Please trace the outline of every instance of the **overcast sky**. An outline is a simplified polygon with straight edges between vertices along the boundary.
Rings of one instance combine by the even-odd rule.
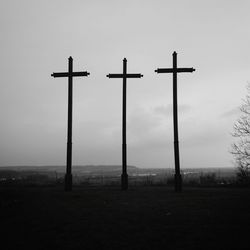
[[[196,72],[178,74],[179,131],[181,167],[224,167],[233,166],[233,159],[229,152],[233,140],[230,134],[235,121],[240,114],[237,110],[246,94],[246,86],[250,78],[250,0],[140,0],[98,0],[21,0],[0,0],[0,28],[1,32],[0,63],[1,80],[0,103],[1,126],[0,135],[0,165],[44,165],[65,164],[66,158],[67,114],[67,78],[52,78],[50,73],[66,71],[69,56],[74,57],[74,71],[88,70],[91,74],[87,77],[74,79],[73,132],[73,164],[121,164],[121,123],[122,79],[107,79],[107,73],[122,73],[122,60],[125,56],[128,61],[128,73],[141,73],[145,76],[140,79],[129,79],[127,93],[127,128],[128,164],[140,167],[174,167],[172,111],[172,74],[155,74],[154,69],[162,67],[172,67],[172,52],[178,52],[178,67],[194,67]]]

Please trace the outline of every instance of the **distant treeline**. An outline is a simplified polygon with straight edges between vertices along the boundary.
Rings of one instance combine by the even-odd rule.
[[[16,167],[0,168],[0,185],[62,185],[64,182],[64,173],[61,166],[53,167],[50,169],[48,165],[44,167],[24,167],[18,168]],[[205,169],[186,169],[182,170],[183,184],[187,186],[224,186],[237,184],[236,171],[232,168],[207,168]],[[112,166],[73,166],[73,181],[74,185],[120,185],[121,166],[117,165]],[[128,166],[129,181],[129,185],[174,185],[174,169],[143,169],[132,166]],[[58,172],[54,169],[60,170]]]

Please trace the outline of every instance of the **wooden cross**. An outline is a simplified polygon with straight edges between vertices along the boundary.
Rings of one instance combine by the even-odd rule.
[[[67,142],[67,160],[66,164],[67,164],[66,168],[65,181],[65,191],[71,191],[72,189],[72,121],[73,91],[73,84],[72,86],[73,81],[73,77],[76,77],[87,76],[91,74],[86,71],[78,72],[73,72],[73,58],[69,56],[68,61],[68,72],[64,72],[54,73],[50,75],[55,78],[60,77],[68,77],[68,121]]]
[[[127,154],[126,135],[126,90],[127,86],[126,81],[127,83],[127,78],[140,78],[144,76],[141,74],[133,74],[127,73],[127,60],[125,57],[123,60],[123,73],[121,74],[108,74],[107,77],[112,78],[122,78],[123,80],[123,106],[122,125],[122,169],[121,182],[121,186],[122,190],[127,190],[128,188],[128,184],[127,165]]]
[[[179,151],[178,130],[178,124],[177,103],[177,73],[191,72],[189,73],[191,73],[196,70],[193,68],[177,68],[177,54],[175,51],[173,54],[173,68],[159,68],[154,72],[161,73],[173,73],[173,115],[174,135],[174,146],[175,166],[175,191],[177,192],[181,192],[182,190],[182,177],[180,171]]]

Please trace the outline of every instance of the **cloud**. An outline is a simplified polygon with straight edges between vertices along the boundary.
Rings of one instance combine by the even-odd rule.
[[[240,110],[238,107],[236,108],[234,108],[223,113],[222,113],[220,117],[222,118],[226,118],[234,116],[239,116],[241,111]]]
[[[179,140],[183,142],[186,147],[192,147],[196,148],[203,147],[204,149],[208,147],[214,147],[224,143],[230,135],[227,130],[222,127],[209,124],[209,126],[205,126],[197,131],[197,130],[190,128],[189,131],[183,131],[183,137]]]
[[[143,132],[149,132],[153,129],[159,126],[160,122],[160,121],[159,117],[153,117],[154,113],[153,115],[150,111],[145,110],[142,108],[134,110],[129,116],[128,123],[128,124],[130,131],[136,134]]]
[[[170,105],[164,106],[165,105],[155,107],[154,109],[154,113],[160,115],[166,116],[167,117],[172,116],[173,109],[173,105],[172,104],[168,104]],[[178,113],[180,114],[184,114],[190,111],[191,107],[190,105],[183,104],[179,104],[181,105],[178,105]]]

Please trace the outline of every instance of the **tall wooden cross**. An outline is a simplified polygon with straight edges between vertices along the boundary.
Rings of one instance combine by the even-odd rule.
[[[73,72],[73,58],[69,56],[68,61],[68,72],[64,72],[54,73],[50,75],[55,78],[60,77],[68,77],[68,121],[67,142],[67,158],[66,162],[67,166],[66,165],[65,184],[65,191],[71,191],[72,189],[72,116],[73,96],[73,84],[72,86],[73,81],[73,77],[76,77],[87,76],[91,74],[86,71],[78,72]]]
[[[119,74],[108,74],[107,77],[110,78],[122,78],[123,80],[123,106],[122,125],[122,169],[121,182],[121,186],[122,190],[127,190],[128,188],[128,184],[127,165],[127,154],[126,135],[126,94],[127,82],[127,78],[140,78],[144,76],[141,74],[135,74],[127,73],[127,60],[125,57],[123,60],[123,73]]]
[[[196,70],[193,68],[177,68],[177,54],[175,51],[173,54],[173,68],[159,68],[154,72],[159,73],[173,73],[173,115],[174,135],[174,146],[175,166],[175,191],[177,192],[181,192],[182,190],[182,177],[180,171],[179,150],[178,130],[178,126],[177,99],[177,73],[191,72],[189,73],[191,73]]]

